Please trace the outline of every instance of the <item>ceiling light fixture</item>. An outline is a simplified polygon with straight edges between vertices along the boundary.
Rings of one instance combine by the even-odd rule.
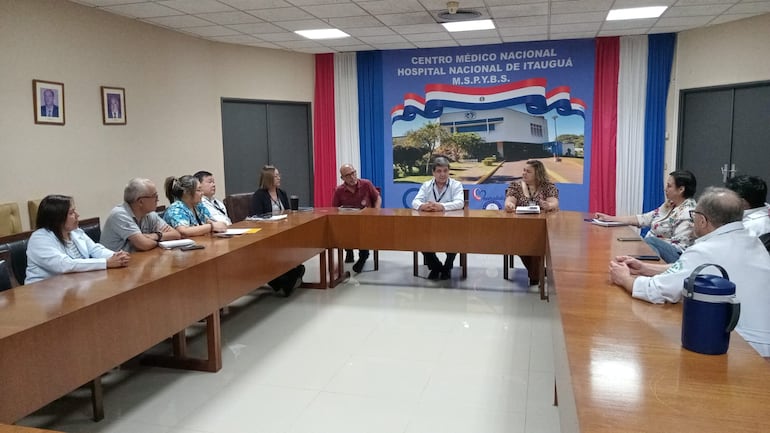
[[[459,9],[459,1],[447,1],[447,9],[437,13],[438,18],[444,21],[463,21],[476,19],[480,17],[481,13],[475,10],[469,9]]]
[[[295,33],[306,38],[314,40],[332,39],[336,39],[350,37],[350,35],[338,29],[315,29],[313,30],[301,30],[295,31]]]
[[[484,30],[495,29],[495,26],[491,19],[481,20],[465,21],[442,23],[446,30],[450,32],[457,32],[479,30]]]
[[[620,9],[616,9],[610,10],[606,19],[607,21],[640,19],[649,18],[656,18],[663,14],[663,13],[667,8],[667,6],[653,6],[649,7],[644,7]]]

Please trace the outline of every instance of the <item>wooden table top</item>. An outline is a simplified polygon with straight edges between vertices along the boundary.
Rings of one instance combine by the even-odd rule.
[[[608,264],[611,257],[624,254],[649,253],[644,242],[617,242],[617,236],[628,236],[628,227],[611,228],[599,227],[582,221],[584,214],[562,212],[547,222],[552,271],[556,290],[554,298],[562,324],[564,368],[557,368],[557,383],[572,390],[574,408],[570,408],[570,395],[559,392],[560,411],[576,410],[576,422],[562,412],[562,432],[757,432],[770,430],[770,365],[736,333],[732,334],[728,353],[720,356],[702,355],[681,348],[681,304],[654,305],[631,297],[627,292],[609,282]]]
[[[325,250],[326,246],[325,214],[298,214],[279,222],[247,222],[242,225],[262,228],[259,232],[234,238],[198,237],[194,239],[206,248],[189,251],[156,249],[132,255],[130,267],[61,275],[0,293],[0,375],[0,422],[13,422],[155,345],[203,318],[215,314],[223,306]]]
[[[615,238],[633,233],[628,227],[606,228],[583,222],[584,214],[568,212],[544,215],[518,215],[497,211],[466,210],[443,213],[427,213],[404,209],[370,209],[354,212],[318,208],[313,212],[292,213],[285,222],[239,222],[240,227],[261,227],[258,233],[223,239],[204,236],[195,239],[207,248],[188,252],[156,250],[134,254],[129,268],[59,276],[0,294],[0,373],[4,390],[13,389],[23,393],[44,393],[46,387],[57,387],[59,395],[91,379],[91,375],[140,352],[152,341],[159,341],[251,289],[257,280],[264,282],[298,261],[306,260],[325,248],[361,246],[382,249],[411,250],[450,248],[460,252],[506,253],[522,251],[548,255],[548,271],[561,326],[554,331],[556,373],[563,432],[706,432],[710,431],[753,432],[770,430],[767,409],[770,405],[770,365],[734,332],[728,354],[720,356],[699,355],[680,348],[681,310],[680,305],[652,305],[632,298],[625,291],[608,283],[608,262],[614,255],[650,253],[644,242],[619,242]],[[91,357],[68,370],[56,362],[42,359],[40,350],[71,352],[70,344],[84,344]],[[25,378],[44,372],[65,371],[79,377],[60,383],[58,378],[46,377],[34,384],[12,377],[18,371]],[[135,324],[131,327],[100,333],[103,318]],[[23,410],[4,412],[0,407],[0,419],[11,420]],[[5,353],[28,353],[15,361]],[[169,299],[175,300],[172,315],[167,307]],[[113,345],[98,344],[104,341],[121,341]],[[76,335],[61,332],[73,328]]]

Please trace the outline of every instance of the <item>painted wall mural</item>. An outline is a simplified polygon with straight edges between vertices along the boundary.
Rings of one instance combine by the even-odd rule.
[[[476,209],[502,208],[506,188],[511,181],[519,179],[525,160],[538,159],[544,163],[552,180],[559,186],[561,207],[568,210],[585,210],[587,202],[594,72],[594,40],[566,40],[434,49],[385,51],[383,56],[384,111],[387,115],[385,135],[385,153],[386,175],[386,207],[409,207],[420,183],[431,178],[429,161],[436,156],[445,156],[451,161],[453,178],[460,180],[471,193],[470,207]]]

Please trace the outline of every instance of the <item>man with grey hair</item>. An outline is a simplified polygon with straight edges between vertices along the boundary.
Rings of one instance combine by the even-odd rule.
[[[158,203],[158,194],[155,184],[147,178],[135,178],[130,180],[124,189],[124,202],[112,209],[105,223],[100,242],[115,252],[121,250],[129,252],[149,250],[158,246],[160,241],[180,239],[181,234],[162,220],[155,211]]]
[[[436,157],[433,163],[433,178],[423,183],[412,203],[412,208],[419,211],[430,212],[440,212],[463,209],[464,205],[463,187],[460,182],[449,177],[449,161],[443,157]],[[446,259],[444,265],[439,261],[435,252],[423,252],[424,260],[430,271],[428,278],[432,280],[440,279],[445,280],[450,279],[450,273],[457,253],[446,253]]]
[[[694,244],[682,253],[678,261],[670,265],[648,264],[627,256],[616,257],[610,264],[610,278],[613,283],[626,289],[633,297],[653,303],[678,302],[682,299],[683,282],[697,266],[704,264],[717,264],[723,267],[736,287],[736,294],[741,304],[741,313],[736,331],[764,357],[770,357],[770,289],[766,286],[770,280],[770,257],[759,239],[748,232],[742,224],[743,206],[741,198],[734,192],[725,188],[709,187],[700,198],[695,209],[690,211],[696,240]],[[708,268],[708,272],[714,272],[713,268]]]

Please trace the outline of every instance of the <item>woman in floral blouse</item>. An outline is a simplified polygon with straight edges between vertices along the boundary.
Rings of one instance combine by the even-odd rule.
[[[696,178],[689,170],[677,170],[669,174],[666,181],[665,192],[666,200],[661,206],[654,210],[640,215],[630,216],[612,216],[601,213],[596,213],[595,217],[600,220],[621,222],[640,227],[650,227],[649,231],[644,241],[651,246],[666,263],[676,262],[683,251],[694,242],[693,224],[689,214],[690,210],[695,210],[696,204],[694,198],[696,187]]]
[[[521,180],[512,181],[506,190],[505,211],[514,212],[517,206],[538,205],[542,211],[556,211],[559,207],[559,192],[555,185],[549,180],[546,170],[542,162],[537,160],[528,160],[524,166]],[[528,272],[530,286],[539,284],[539,273],[542,257],[532,256],[519,256]]]

